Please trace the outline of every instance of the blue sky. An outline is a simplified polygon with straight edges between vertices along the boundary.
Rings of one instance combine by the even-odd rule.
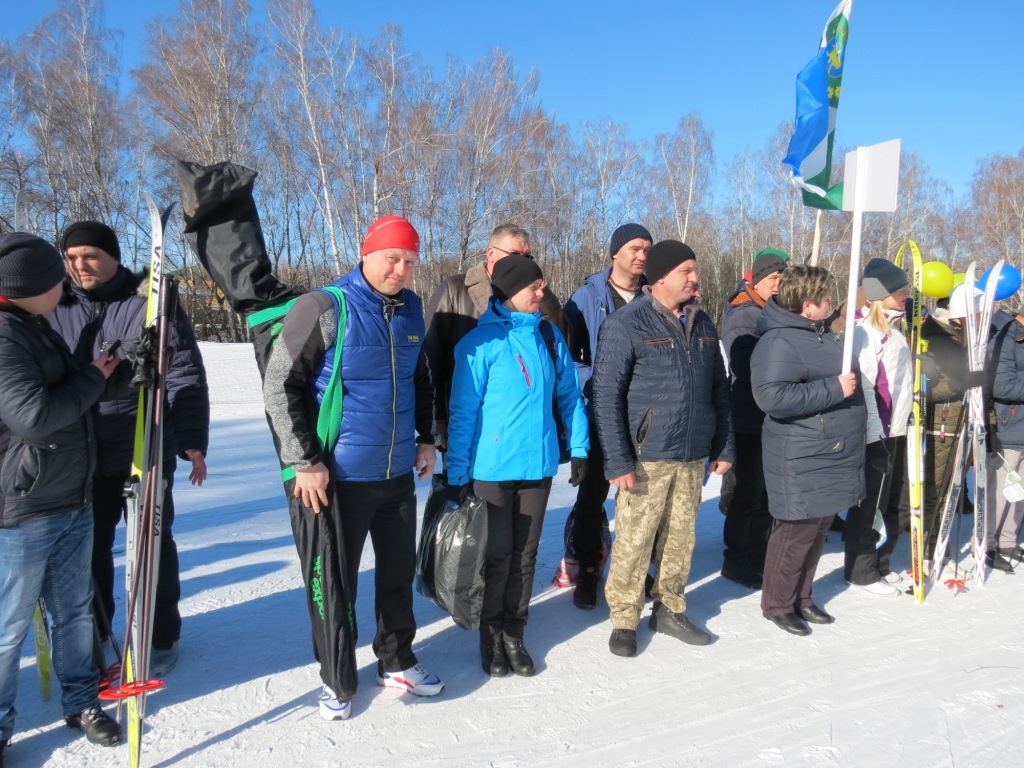
[[[539,94],[546,109],[568,124],[608,117],[626,125],[634,139],[672,130],[682,116],[697,111],[713,134],[720,164],[743,150],[761,148],[780,122],[793,119],[795,75],[815,53],[824,22],[838,0],[781,0],[754,2],[739,0],[682,0],[639,4],[599,1],[522,0],[510,4],[471,2],[347,2],[320,0],[323,21],[364,38],[374,35],[386,21],[402,27],[405,44],[441,72],[449,53],[469,63],[495,45],[509,53],[522,76],[535,66],[540,74]],[[836,140],[850,147],[901,138],[904,150],[920,152],[935,176],[949,183],[957,195],[966,195],[978,160],[992,153],[1017,154],[1024,145],[1024,94],[1014,38],[1024,26],[1024,3],[1008,0],[914,2],[910,0],[854,0]],[[107,0],[106,23],[125,32],[123,58],[126,71],[136,64],[143,22],[156,15],[174,13],[175,0]],[[23,3],[5,0],[3,35],[10,40],[27,31],[56,7],[56,0]],[[254,0],[257,20],[262,19],[262,0]]]

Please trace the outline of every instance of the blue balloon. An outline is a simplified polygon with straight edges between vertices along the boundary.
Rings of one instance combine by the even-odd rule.
[[[997,281],[995,293],[995,301],[1001,301],[1010,298],[1019,290],[1022,284],[1022,276],[1020,271],[1011,265],[1005,263],[1001,269]],[[976,282],[976,286],[984,291],[993,268],[988,268]]]

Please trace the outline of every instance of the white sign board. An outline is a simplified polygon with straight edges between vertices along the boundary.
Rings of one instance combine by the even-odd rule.
[[[866,147],[860,147],[846,154],[846,164],[844,174],[843,211],[852,211],[857,207],[862,212],[893,212],[896,208],[900,153],[900,138]],[[861,200],[855,201],[858,192],[862,195]]]

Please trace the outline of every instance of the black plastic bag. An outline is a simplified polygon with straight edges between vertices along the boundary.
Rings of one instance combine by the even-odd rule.
[[[434,585],[435,574],[434,565],[435,546],[434,542],[439,521],[446,506],[448,484],[445,473],[433,474],[430,491],[426,500],[419,542],[417,549],[416,588],[419,593],[436,604],[437,600]]]
[[[458,509],[453,509],[434,485],[431,496],[440,497],[441,503],[429,520],[426,511],[419,545],[417,587],[422,594],[450,614],[457,625],[465,629],[479,629],[483,599],[485,558],[487,534],[487,502],[472,495]]]

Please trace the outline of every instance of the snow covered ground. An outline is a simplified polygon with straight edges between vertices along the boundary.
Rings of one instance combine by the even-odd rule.
[[[462,630],[418,593],[416,653],[448,683],[443,695],[424,700],[377,686],[371,649],[374,558],[368,546],[363,558],[358,599],[360,687],[349,722],[324,722],[317,714],[318,675],[310,653],[309,624],[274,452],[260,404],[258,378],[250,346],[204,344],[213,392],[213,426],[207,486],[193,490],[183,473],[177,485],[175,535],[180,549],[184,622],[180,664],[167,678],[167,688],[148,697],[144,766],[605,766],[977,766],[1018,764],[1024,744],[1024,587],[1019,577],[993,573],[987,585],[956,595],[939,586],[922,607],[909,596],[877,598],[847,588],[842,578],[842,542],[831,533],[815,586],[817,601],[838,619],[805,639],[787,635],[761,617],[758,595],[718,576],[722,547],[717,478],[705,488],[688,599],[689,615],[717,638],[710,646],[694,648],[646,629],[649,604],[638,632],[640,654],[631,660],[612,656],[606,647],[610,629],[604,600],[590,613],[573,608],[570,593],[549,586],[561,554],[563,524],[575,497],[564,472],[555,480],[545,526],[526,642],[539,667],[536,678],[489,679],[480,669],[477,634]],[[96,748],[63,725],[58,696],[40,701],[32,644],[26,642],[21,670],[17,731],[7,754],[7,768],[126,766],[127,748]],[[897,549],[896,561],[905,567],[909,561],[906,537]],[[966,541],[971,520],[965,517],[961,540]],[[118,568],[123,578],[123,533]],[[117,622],[123,621],[123,601],[119,598]],[[421,510],[427,485],[418,492]]]

